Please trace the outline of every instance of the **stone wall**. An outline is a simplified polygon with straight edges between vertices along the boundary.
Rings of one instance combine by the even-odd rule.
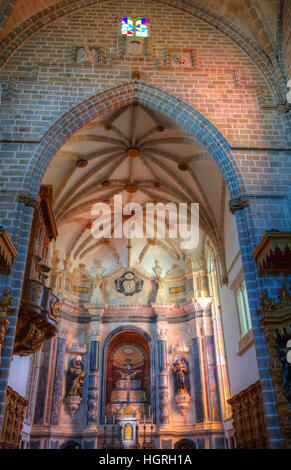
[[[283,44],[284,48],[285,62],[287,77],[290,81],[291,77],[291,4],[290,0],[285,0],[284,5],[285,10],[284,11],[283,37]]]

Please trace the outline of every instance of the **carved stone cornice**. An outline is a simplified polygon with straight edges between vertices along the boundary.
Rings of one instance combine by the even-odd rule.
[[[249,207],[249,200],[247,197],[243,196],[239,196],[239,197],[231,199],[229,202],[229,208],[231,213],[234,214],[235,212],[239,210],[243,210],[245,207]]]
[[[9,274],[12,264],[14,259],[17,254],[17,251],[15,247],[6,230],[1,227],[0,228],[0,273],[3,274]]]
[[[258,270],[273,271],[289,271],[291,263],[291,232],[283,232],[275,230],[266,231],[254,250],[252,254],[258,266]]]

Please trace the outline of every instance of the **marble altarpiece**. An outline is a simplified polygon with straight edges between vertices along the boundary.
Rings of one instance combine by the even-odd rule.
[[[184,438],[197,448],[222,448],[225,444],[222,420],[229,416],[230,408],[226,401],[229,397],[225,357],[221,348],[221,326],[209,289],[209,281],[203,262],[189,265],[186,271],[174,265],[166,276],[162,276],[163,268],[157,259],[152,274],[139,265],[130,268],[120,265],[106,274],[101,262],[97,263],[95,275],[91,274],[83,265],[73,269],[70,257],[62,261],[56,251],[52,258],[50,280],[54,295],[59,299],[58,316],[58,334],[46,343],[40,355],[40,373],[53,377],[53,385],[45,385],[46,381],[39,381],[36,396],[44,411],[35,411],[32,419],[30,447],[37,448],[45,445],[51,448],[62,448],[69,442],[84,448],[141,447],[162,447],[167,440],[167,446],[173,447]],[[50,428],[50,440],[46,440],[45,431]],[[217,368],[217,354],[221,359]],[[213,279],[210,289],[213,296]]]

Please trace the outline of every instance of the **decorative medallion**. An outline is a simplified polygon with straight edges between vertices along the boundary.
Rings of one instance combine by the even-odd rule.
[[[126,271],[120,278],[115,280],[115,287],[117,291],[125,295],[126,296],[132,296],[142,291],[144,282],[142,279],[137,278],[137,277],[133,272],[129,271]]]
[[[182,171],[187,171],[188,169],[188,164],[184,162],[179,162],[178,165],[179,170]]]
[[[127,153],[128,157],[135,158],[139,156],[140,154],[140,150],[138,148],[134,147],[131,147],[127,149]]]
[[[129,185],[125,188],[128,193],[132,194],[136,192],[137,192],[138,188],[136,185]]]
[[[84,159],[80,159],[76,161],[76,166],[79,168],[83,168],[87,166],[88,164],[88,160]]]
[[[184,66],[189,66],[189,58],[185,55],[179,53],[175,53],[172,55],[172,59],[175,65]]]

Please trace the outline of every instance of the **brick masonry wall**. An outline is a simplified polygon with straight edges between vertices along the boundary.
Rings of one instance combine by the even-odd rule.
[[[19,77],[14,84],[13,101],[7,105],[10,122],[5,121],[5,131],[2,138],[9,139],[13,135],[15,139],[38,140],[46,129],[61,115],[76,104],[96,93],[128,81],[132,69],[141,71],[141,80],[162,89],[187,102],[197,109],[217,127],[233,145],[251,146],[284,146],[286,138],[276,112],[259,109],[256,96],[257,87],[268,94],[266,83],[256,68],[245,55],[226,37],[201,21],[177,10],[150,2],[139,2],[139,8],[135,7],[136,2],[128,1],[123,3],[123,8],[115,2],[84,9],[58,20],[36,34],[15,52],[2,72],[2,80],[11,76]],[[130,11],[133,16],[143,14],[151,19],[151,39],[154,59],[113,59],[113,67],[97,70],[73,67],[68,64],[69,47],[73,46],[92,45],[105,45],[105,56],[112,56],[116,54],[118,19],[123,11]],[[162,63],[164,48],[193,48],[197,54],[197,66],[193,71],[155,70],[154,64],[157,58]],[[234,87],[233,70],[238,74],[238,87]],[[34,75],[36,63],[39,67],[36,79]]]
[[[283,35],[283,45],[284,49],[285,61],[287,77],[290,81],[291,77],[291,0],[285,0],[284,8],[285,8],[284,14]]]
[[[13,13],[8,19],[2,32],[1,37],[4,37],[12,30],[18,25],[34,14],[46,7],[57,3],[57,0],[18,0],[11,3],[15,4],[14,8]]]
[[[66,130],[60,127],[59,144],[75,130],[100,112],[109,110],[104,104],[102,92],[112,90],[106,99],[109,103],[111,96],[113,109],[134,99],[135,88],[131,84],[131,71],[140,71],[142,83],[136,85],[139,95],[150,106],[174,118],[182,100],[189,113],[180,111],[180,123],[195,134],[199,126],[190,122],[201,119],[193,110],[197,110],[215,127],[205,124],[205,141],[219,131],[221,145],[227,147],[227,142],[234,150],[227,149],[225,155],[230,155],[230,162],[224,161],[224,154],[215,147],[215,138],[210,147],[224,175],[232,197],[238,197],[241,191],[249,196],[250,207],[236,213],[251,310],[254,323],[257,352],[261,377],[266,381],[262,391],[266,396],[266,408],[272,446],[280,447],[281,443],[272,386],[267,368],[267,354],[257,317],[258,297],[263,287],[268,287],[271,294],[275,293],[283,279],[260,278],[250,254],[265,230],[270,228],[287,229],[290,225],[290,151],[285,150],[289,144],[290,114],[282,119],[272,107],[275,102],[262,75],[246,54],[220,32],[199,19],[168,6],[147,1],[139,1],[138,8],[133,0],[109,2],[77,11],[57,20],[28,39],[10,58],[0,74],[2,84],[0,170],[0,184],[2,189],[0,201],[1,224],[7,228],[13,240],[20,249],[20,254],[10,277],[0,279],[0,291],[11,286],[15,309],[18,309],[32,211],[32,207],[17,203],[17,192],[23,187],[36,194],[45,168],[57,147],[57,142],[48,143],[46,151],[36,155],[40,140],[49,140],[49,131],[61,117],[60,126],[67,123]],[[119,17],[127,14],[133,16],[143,15],[151,20],[151,58],[116,58]],[[105,55],[110,58],[111,66],[76,66],[69,61],[70,47],[83,45],[104,47]],[[164,49],[193,49],[196,54],[196,67],[187,71],[162,67]],[[4,400],[4,392],[12,349],[16,316],[12,322],[4,351],[4,373],[0,381],[0,413]],[[98,95],[90,110],[91,99],[93,95]],[[258,92],[259,90],[263,107],[259,105]],[[237,77],[234,83],[233,71]]]

